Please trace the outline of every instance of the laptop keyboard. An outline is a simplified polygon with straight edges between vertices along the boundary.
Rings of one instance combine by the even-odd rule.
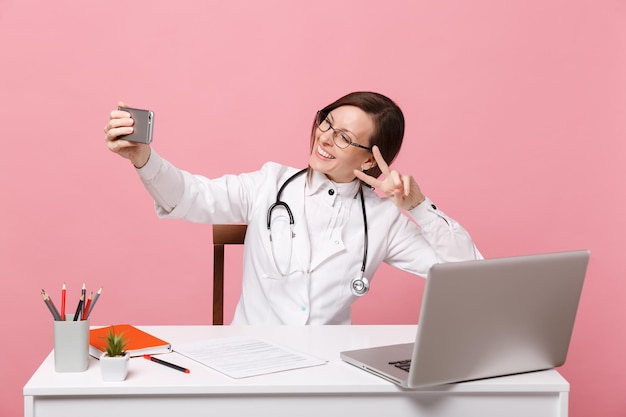
[[[394,366],[407,372],[409,372],[410,367],[411,363],[411,359],[409,359],[405,360],[395,361],[389,362],[389,364]]]

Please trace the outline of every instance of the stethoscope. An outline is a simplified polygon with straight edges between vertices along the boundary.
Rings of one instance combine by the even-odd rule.
[[[361,202],[364,228],[364,247],[361,271],[360,275],[352,279],[350,283],[350,288],[352,293],[357,296],[363,296],[369,291],[370,287],[369,281],[364,275],[366,266],[368,249],[368,232],[366,212],[363,192],[361,184],[359,187],[359,193]],[[276,197],[276,201],[268,208],[267,215],[267,229],[269,234],[270,244],[272,248],[272,253],[275,265],[283,276],[287,275],[277,264],[274,252],[274,247],[271,234],[271,220],[272,212],[275,208],[280,207],[284,208],[289,218],[290,232],[290,237],[292,240],[295,236],[293,231],[294,225],[294,219],[293,214],[288,204],[280,199],[283,191],[287,185],[307,171],[307,167],[299,171],[287,179],[279,189]],[[293,245],[293,241],[290,248],[290,252]],[[291,252],[288,257],[291,258]]]

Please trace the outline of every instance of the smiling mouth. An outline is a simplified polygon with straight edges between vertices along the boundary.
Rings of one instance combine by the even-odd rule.
[[[318,144],[317,150],[318,154],[325,158],[330,159],[335,159],[335,157],[323,150],[323,148],[319,145]]]

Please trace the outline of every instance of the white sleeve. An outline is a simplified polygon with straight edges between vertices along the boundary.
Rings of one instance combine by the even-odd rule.
[[[210,178],[200,175],[195,175],[177,168],[153,151],[147,164],[138,170],[139,175],[146,188],[154,199],[157,216],[164,218],[175,218],[197,223],[211,224],[222,223],[248,223],[255,199],[263,199],[267,192],[261,191],[268,187],[272,190],[276,187],[276,179],[288,168],[272,162],[265,163],[261,170],[237,175],[226,175],[216,178]]]
[[[409,212],[412,217],[420,227],[423,236],[429,243],[441,260],[446,262],[467,260],[482,259],[483,257],[476,247],[469,234],[460,224],[437,208],[436,206],[430,199],[426,198],[426,200]]]
[[[156,208],[160,215],[166,215],[176,208],[184,194],[185,184],[182,171],[175,167],[167,161],[163,159],[152,149],[150,157],[147,163],[141,168],[137,170],[142,182],[155,201]]]

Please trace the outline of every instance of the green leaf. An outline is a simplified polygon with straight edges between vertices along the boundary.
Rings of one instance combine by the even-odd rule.
[[[106,337],[101,337],[106,343],[105,349],[108,356],[111,357],[123,356],[126,353],[125,350],[127,343],[127,341],[123,333],[119,334],[115,332],[113,325],[108,331]]]

